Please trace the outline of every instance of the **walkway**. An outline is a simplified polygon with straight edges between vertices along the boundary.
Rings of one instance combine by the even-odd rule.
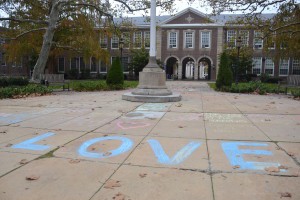
[[[158,200],[220,200],[247,199],[251,200],[300,199],[300,102],[284,96],[269,96],[217,93],[209,89],[205,82],[191,82],[171,81],[167,83],[173,91],[179,91],[183,97],[182,102],[158,104],[146,104],[122,101],[121,96],[125,91],[79,93],[73,92],[66,92],[55,95],[31,98],[0,101],[0,200],[9,200],[145,200],[153,199]]]

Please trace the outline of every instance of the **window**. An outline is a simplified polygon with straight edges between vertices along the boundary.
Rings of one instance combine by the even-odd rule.
[[[279,67],[279,75],[288,75],[289,67],[289,60],[287,59],[282,59],[284,60],[280,60]]]
[[[254,31],[254,49],[261,49],[263,48],[263,44],[262,33],[259,31]]]
[[[261,74],[262,64],[262,57],[254,57],[253,59],[253,63],[252,72],[253,74],[257,74],[257,75]]]
[[[100,47],[104,49],[108,47],[108,41],[107,36],[103,35],[102,37],[101,35],[100,42]]]
[[[128,63],[129,59],[128,57],[122,57],[122,61],[121,64],[123,68],[123,72],[128,72],[129,71],[128,67]]]
[[[13,68],[17,67],[22,68],[22,59],[12,62],[12,66]]]
[[[228,47],[235,47],[236,43],[235,45],[236,39],[235,41],[236,37],[236,31],[234,30],[227,30],[227,43]]]
[[[185,48],[194,48],[194,32],[186,32],[184,33],[185,39],[184,37],[185,44]]]
[[[169,32],[169,42],[167,43],[169,43],[168,47],[171,48],[177,48],[177,32]]]
[[[130,38],[130,33],[128,32],[124,32],[122,35],[124,44],[123,47],[123,48],[127,48],[127,50],[130,46],[130,41],[131,43]]]
[[[270,58],[266,58],[265,63],[265,73],[270,75],[274,75],[274,63],[272,59]]]
[[[58,72],[64,72],[65,70],[65,58],[63,57],[59,57],[58,60]]]
[[[300,59],[293,59],[292,68],[292,74],[296,75],[300,75]]]
[[[145,48],[150,48],[150,32],[149,31],[145,31],[144,34],[144,42]]]
[[[111,48],[114,49],[118,49],[119,47],[119,37],[118,39],[117,35],[113,34],[112,38],[111,39]]]
[[[100,72],[102,73],[106,73],[107,71],[107,67],[106,63],[105,63],[101,61],[100,62]]]
[[[134,47],[137,48],[141,48],[142,46],[142,32],[136,32],[135,31],[133,40],[134,42]]]
[[[94,72],[93,73],[97,72],[97,68],[96,59],[95,57],[91,57],[90,60],[90,72]]]
[[[6,66],[5,55],[5,53],[1,53],[0,56],[1,66]]]
[[[249,31],[245,30],[240,30],[239,33],[239,35],[241,38],[242,43],[241,43],[243,47],[247,47],[249,42]]]
[[[84,57],[73,57],[72,59],[71,57],[70,68],[73,69],[78,69],[80,72],[81,67],[82,69],[85,68],[85,64],[83,58]]]
[[[276,35],[274,32],[271,36],[266,39],[267,45],[269,50],[270,49],[275,49],[275,43]]]
[[[210,48],[210,40],[211,42],[210,33],[212,32],[206,31],[202,31],[201,34],[201,48]]]

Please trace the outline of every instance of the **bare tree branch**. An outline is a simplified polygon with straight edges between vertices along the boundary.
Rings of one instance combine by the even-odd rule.
[[[9,18],[0,18],[0,21],[11,21],[22,22],[26,23],[27,22],[31,23],[44,24],[48,24],[48,21],[42,20],[26,19],[21,19],[13,18],[7,17]]]

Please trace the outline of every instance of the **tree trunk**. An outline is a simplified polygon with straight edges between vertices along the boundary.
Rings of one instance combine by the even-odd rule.
[[[45,69],[48,58],[52,43],[53,37],[55,32],[56,24],[59,18],[60,4],[58,4],[58,0],[53,0],[50,14],[48,27],[43,37],[43,42],[41,50],[37,61],[34,67],[32,77],[32,81],[35,82],[40,82],[40,74],[43,74]]]

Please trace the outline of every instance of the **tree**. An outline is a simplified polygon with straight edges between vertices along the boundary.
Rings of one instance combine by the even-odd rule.
[[[276,46],[277,58],[290,56],[296,58],[300,58],[300,7],[299,0],[238,0],[211,0],[207,1],[213,10],[213,14],[219,14],[223,12],[238,12],[243,14],[235,20],[230,23],[241,24],[250,29],[256,29],[262,31],[261,39],[264,39],[264,50],[267,51],[270,46]],[[265,16],[260,15],[266,11],[273,11],[274,14]]]
[[[219,89],[223,88],[222,87],[226,86],[230,87],[233,81],[233,75],[229,64],[230,64],[228,56],[226,52],[224,52],[221,54],[220,61],[219,69],[216,82],[216,87]]]
[[[14,0],[4,0],[0,2],[0,11],[6,13],[5,17],[0,16],[0,20],[7,29],[0,37],[10,41],[7,47],[7,52],[11,61],[19,58],[29,53],[40,55],[34,67],[32,79],[38,81],[40,76],[44,71],[49,55],[57,53],[64,49],[73,50],[73,52],[82,52],[86,60],[93,55],[98,59],[108,60],[108,56],[107,52],[99,47],[100,45],[94,41],[99,41],[99,34],[111,35],[115,27],[112,23],[115,16],[122,16],[123,13],[130,13],[141,10],[147,10],[150,5],[150,1],[143,1],[137,2],[134,0],[113,0],[114,4],[107,0],[36,0],[32,1]],[[171,9],[174,0],[163,0],[156,4],[166,10]],[[101,29],[94,30],[101,25]]]
[[[140,49],[135,49],[131,50],[131,54],[132,56],[131,61],[129,65],[129,70],[134,72],[134,74],[137,78],[139,75],[139,71],[140,73],[147,64],[148,64],[149,58],[149,52],[144,48]]]
[[[238,57],[237,49],[233,48],[230,48],[226,49],[226,51],[228,55],[229,61],[229,66],[231,67],[232,73],[233,71],[235,75],[236,71],[238,75],[239,80],[241,75],[242,76],[246,74],[246,72],[250,71],[252,68],[253,63],[252,62],[252,50],[246,47],[243,47],[240,49],[239,60]]]
[[[114,86],[118,86],[116,87],[122,86],[124,82],[124,77],[121,62],[119,57],[117,57],[113,62],[108,72],[106,81],[107,85]]]

